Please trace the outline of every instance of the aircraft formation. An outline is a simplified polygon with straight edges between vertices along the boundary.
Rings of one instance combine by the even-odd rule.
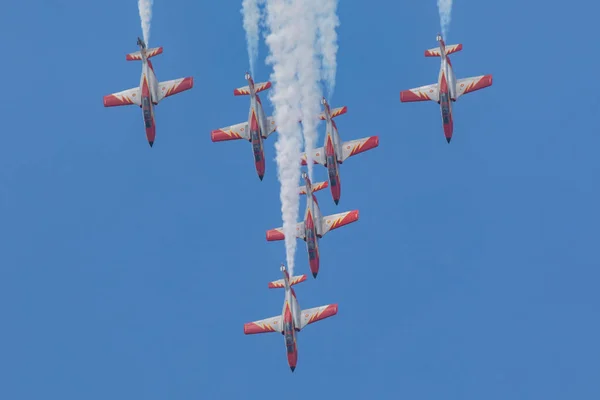
[[[302,173],[303,185],[298,188],[298,193],[308,196],[303,221],[296,224],[296,238],[306,241],[309,268],[314,278],[318,275],[320,267],[319,241],[330,231],[357,221],[359,217],[359,210],[354,210],[326,216],[322,216],[315,193],[329,186],[334,203],[338,205],[341,195],[340,165],[350,157],[378,147],[380,137],[374,136],[342,142],[334,118],[346,113],[347,106],[331,109],[324,97],[321,102],[324,109],[318,118],[326,122],[326,133],[323,147],[313,149],[309,158],[305,152],[298,161],[300,165],[307,165],[308,159],[327,168],[329,180],[313,184],[306,172]],[[338,314],[338,304],[332,304],[301,310],[293,286],[306,280],[306,275],[290,276],[283,263],[280,269],[284,278],[269,283],[268,288],[281,288],[285,290],[283,309],[280,315],[244,324],[244,334],[278,332],[283,334],[289,368],[294,371],[298,361],[297,333],[310,324]],[[453,134],[452,103],[463,95],[492,85],[492,74],[460,79],[455,77],[449,55],[462,50],[462,44],[447,46],[440,34],[435,38],[440,46],[425,51],[425,57],[441,57],[441,65],[437,83],[406,90],[400,92],[400,102],[434,101],[440,105],[443,129],[446,140],[449,144]],[[137,60],[142,61],[142,71],[139,87],[134,88],[104,96],[104,107],[110,107],[136,104],[141,108],[148,143],[152,147],[155,141],[156,127],[153,108],[164,98],[193,88],[193,78],[189,77],[161,82],[157,80],[150,58],[162,53],[163,47],[147,49],[143,40],[138,38],[139,51],[125,55],[128,61]],[[255,83],[247,72],[245,78],[248,84],[234,90],[234,96],[249,95],[250,107],[247,121],[213,130],[210,137],[213,142],[218,142],[242,139],[250,142],[256,171],[260,180],[265,176],[264,141],[277,130],[275,118],[266,116],[258,93],[271,88],[271,82]],[[266,231],[266,241],[283,241],[285,237],[282,227]]]

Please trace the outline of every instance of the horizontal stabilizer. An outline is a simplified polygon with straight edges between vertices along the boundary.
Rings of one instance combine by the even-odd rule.
[[[267,82],[258,83],[254,84],[255,93],[258,93],[268,89],[271,87],[271,82],[267,81]],[[250,87],[248,86],[244,86],[239,88],[234,89],[234,96],[250,95]]]
[[[455,45],[446,45],[445,47],[445,51],[446,55],[450,55],[450,54],[458,52],[462,50],[462,44],[459,44]],[[439,57],[441,56],[441,52],[439,47],[434,48],[430,49],[424,51],[425,57]]]
[[[322,236],[323,236],[330,231],[357,221],[359,218],[359,211],[357,210],[350,211],[326,216],[322,218]]]
[[[290,278],[289,277],[290,286],[292,286],[305,281],[308,277],[306,275],[302,275],[300,276],[294,276]],[[284,288],[285,284],[284,279],[278,279],[280,280],[273,281],[268,284],[269,289],[270,288]]]
[[[331,304],[329,305],[303,310],[301,312],[301,324],[300,329],[303,329],[307,325],[327,318],[336,315],[338,311],[338,304]]]
[[[319,191],[328,187],[328,181],[324,181],[324,182],[315,183],[311,185],[311,188],[313,193]],[[300,195],[304,195],[307,194],[306,191],[306,186],[300,186],[298,190]]]
[[[347,106],[342,106],[344,107],[341,107],[330,110],[331,116],[332,119],[336,117],[346,113],[347,111]],[[326,117],[324,112],[320,114],[319,117],[322,120],[326,120]]]
[[[492,75],[486,75],[484,76],[480,76],[461,79],[457,80],[456,85],[456,99],[465,94],[479,90],[488,87],[492,85]]]
[[[373,136],[360,139],[350,141],[342,143],[342,156],[340,161],[343,162],[348,158],[357,154],[367,151],[379,146],[379,140],[378,136]]]
[[[158,47],[156,48],[147,49],[146,51],[146,55],[148,59],[149,58],[162,54],[163,50],[163,47]],[[129,61],[142,60],[142,56],[140,51],[135,52],[127,54],[126,56],[126,60]]]

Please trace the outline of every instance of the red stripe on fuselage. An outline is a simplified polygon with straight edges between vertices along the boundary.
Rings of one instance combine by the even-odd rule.
[[[250,132],[256,170],[261,180],[263,178],[265,171],[265,166],[264,153],[261,133],[256,114],[255,110],[253,109],[251,114],[250,127]]]
[[[325,151],[326,151],[326,160],[330,184],[330,188],[332,196],[335,202],[338,203],[341,196],[341,183],[339,175],[338,163],[336,154],[332,139],[331,134],[327,134],[327,139]]]
[[[309,260],[309,264],[312,274],[314,275],[318,274],[319,270],[319,255],[317,234],[313,217],[311,209],[310,208],[307,212],[305,223],[305,232],[307,248]]]
[[[295,368],[297,363],[297,348],[295,335],[294,328],[294,323],[291,312],[289,303],[286,303],[284,315],[284,332],[286,344],[286,350],[288,361],[288,363],[291,368]]]
[[[445,72],[442,72],[441,81],[439,87],[440,104],[442,117],[443,128],[445,137],[448,141],[451,139],[453,132],[453,122],[451,106],[450,101],[450,96],[446,77]]]
[[[142,86],[142,108],[143,116],[147,139],[149,143],[153,144],[155,137],[156,128],[155,123],[153,109],[153,105],[151,100],[151,96],[148,83],[148,79],[145,75]]]

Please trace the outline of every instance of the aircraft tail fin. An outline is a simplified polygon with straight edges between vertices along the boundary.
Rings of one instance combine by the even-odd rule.
[[[153,48],[146,50],[146,54],[147,58],[149,58],[162,54],[163,50],[163,47],[156,47],[158,48]],[[126,55],[126,60],[129,61],[142,60],[142,56],[140,51],[130,53]]]
[[[255,93],[258,93],[268,89],[271,87],[271,82],[267,81],[268,82],[256,83],[255,82],[254,87]],[[250,87],[248,86],[244,86],[239,88],[234,89],[234,96],[250,95]]]
[[[462,50],[462,44],[459,44],[455,45],[446,45],[445,48],[445,54],[448,55],[458,52]],[[441,57],[441,51],[440,47],[436,47],[436,48],[429,49],[424,52],[425,57]]]

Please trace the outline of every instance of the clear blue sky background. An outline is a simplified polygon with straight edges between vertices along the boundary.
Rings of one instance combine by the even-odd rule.
[[[324,214],[359,209],[361,221],[327,235],[321,242],[321,274],[296,287],[303,308],[338,302],[339,315],[306,328],[299,336],[299,367],[291,374],[280,334],[244,336],[243,323],[280,313],[283,291],[267,290],[267,282],[280,278],[279,265],[284,259],[284,244],[265,242],[265,230],[282,224],[272,136],[267,144],[267,172],[263,183],[257,179],[248,142],[211,143],[210,130],[247,119],[248,98],[234,98],[231,89],[243,85],[248,63],[239,1],[155,1],[150,45],[165,47],[154,63],[159,80],[195,76],[194,89],[164,101],[155,109],[158,128],[154,149],[147,145],[140,110],[135,107],[104,109],[101,96],[138,85],[141,64],[124,60],[141,34],[136,1],[33,0],[5,2],[1,16],[2,72],[0,175],[0,399],[199,399],[244,398],[502,399],[592,399],[600,397],[600,353],[598,227],[600,223],[598,89],[597,3],[551,6],[542,2],[464,0],[455,2],[448,43],[463,43],[465,49],[452,57],[458,77],[493,73],[493,87],[463,97],[455,105],[455,134],[450,146],[444,139],[437,103],[400,104],[399,90],[436,82],[440,60],[423,58],[423,50],[434,46],[439,23],[435,1],[342,1],[340,17],[337,87],[332,104],[350,108],[337,122],[344,140],[379,134],[381,146],[342,165],[343,196],[336,208],[327,190],[318,195]],[[297,273],[309,273],[304,242],[298,242]],[[271,69],[264,65],[265,48],[263,44],[255,80],[267,80]],[[326,178],[325,169],[315,169],[319,181]]]

